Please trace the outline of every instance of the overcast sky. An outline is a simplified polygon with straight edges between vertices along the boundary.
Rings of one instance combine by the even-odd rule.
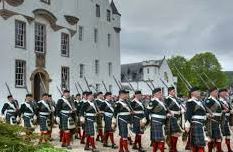
[[[182,55],[189,58],[197,53],[208,51],[214,52],[221,64],[224,70],[233,70],[233,0],[154,0],[114,0],[122,16],[121,47],[121,59],[122,63],[128,63],[151,59],[159,59],[165,56],[169,57],[173,55]]]

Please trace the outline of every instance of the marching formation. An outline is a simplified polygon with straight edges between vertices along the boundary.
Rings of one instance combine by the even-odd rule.
[[[233,130],[233,112],[232,103],[229,90],[227,88],[221,89],[214,87],[208,90],[208,94],[203,96],[200,90],[196,87],[189,87],[189,98],[177,97],[176,88],[172,86],[168,88],[168,94],[165,98],[162,88],[152,88],[152,95],[144,95],[138,90],[134,90],[132,98],[129,94],[129,91],[119,88],[119,92],[118,96],[114,96],[107,89],[105,93],[101,92],[82,91],[82,93],[75,96],[71,96],[69,90],[63,90],[61,99],[54,103],[51,95],[44,93],[40,101],[34,101],[32,94],[27,94],[25,100],[21,105],[10,94],[7,98],[8,100],[3,107],[1,113],[6,123],[14,125],[19,124],[21,121],[26,129],[27,140],[31,141],[30,136],[39,124],[41,134],[39,142],[42,143],[53,140],[51,136],[54,124],[58,124],[60,131],[60,138],[61,146],[72,150],[72,141],[74,138],[79,139],[81,144],[85,144],[84,150],[97,152],[96,142],[103,142],[103,147],[115,149],[119,148],[119,152],[129,152],[129,144],[132,144],[132,149],[142,152],[146,150],[142,147],[142,137],[146,129],[150,129],[150,137],[145,137],[150,139],[153,152],[159,151],[164,152],[165,148],[165,144],[167,144],[170,152],[177,152],[177,142],[180,137],[183,141],[187,141],[185,149],[194,152],[204,152],[207,146],[209,152],[215,149],[218,152],[222,152],[222,143],[224,140],[229,152],[233,152],[230,146],[231,131]],[[115,142],[116,130],[120,138],[119,142]],[[132,132],[135,136],[132,142]]]

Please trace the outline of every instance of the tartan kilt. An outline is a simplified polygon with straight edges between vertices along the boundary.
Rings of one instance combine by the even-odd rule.
[[[16,122],[16,118],[14,114],[6,113],[6,123],[13,125],[14,125],[18,122]]]
[[[32,126],[33,120],[33,116],[23,116],[24,123],[24,127],[28,129],[30,129],[34,126]]]
[[[165,141],[165,120],[154,118],[152,118],[151,121],[151,140],[154,141],[158,142],[159,141]]]
[[[48,116],[44,116],[40,115],[39,117],[40,131],[48,131],[49,130],[49,126],[48,121],[49,120]]]
[[[191,130],[190,129],[191,133],[191,142],[192,146],[195,146],[202,147],[206,146],[205,140],[205,136],[204,127],[203,123],[199,122],[201,123],[192,123]]]
[[[72,130],[68,128],[70,127],[68,126],[69,120],[71,117],[70,115],[62,114],[61,113],[60,122],[60,129],[63,130]]]
[[[221,127],[222,135],[225,136],[230,136],[231,134],[229,123],[229,116],[224,117],[226,118],[222,124],[221,123]]]
[[[142,130],[140,124],[140,120],[144,118],[144,115],[142,114],[136,114],[138,115],[134,115],[133,123],[132,121],[133,127],[132,132],[136,134],[143,134],[144,132],[143,128]]]
[[[97,128],[98,129],[102,129],[103,127],[103,121],[102,123],[103,116],[99,114],[98,114],[96,118]]]
[[[179,124],[179,118],[175,117],[171,117],[170,120],[170,126],[171,134],[177,133],[181,133],[182,132],[181,128]]]
[[[95,135],[95,117],[93,116],[86,116],[85,119],[85,129],[86,135],[93,136]]]
[[[118,120],[117,118],[119,131],[119,136],[123,138],[127,138],[128,136],[128,126],[130,118],[130,116],[118,116]]]
[[[111,127],[112,123],[112,116],[108,116],[104,115],[104,120],[105,124],[104,129],[105,134],[107,132],[113,132],[112,125]]]
[[[214,139],[222,139],[221,128],[221,124],[220,126],[219,122],[213,121],[211,122],[212,132],[212,136],[209,138]]]
[[[80,128],[81,127],[80,116],[78,116],[77,119],[77,123],[76,124],[77,128]]]

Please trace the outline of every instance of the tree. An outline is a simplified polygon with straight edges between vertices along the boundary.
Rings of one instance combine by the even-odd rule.
[[[173,75],[178,77],[178,83],[177,85],[178,93],[187,95],[188,91],[187,87],[185,85],[184,80],[181,79],[176,69],[178,69],[180,72],[185,78],[192,86],[198,86],[203,91],[205,91],[210,88],[215,86],[219,88],[225,87],[229,84],[228,81],[227,75],[222,71],[221,72],[222,68],[218,60],[215,56],[215,55],[209,52],[204,52],[206,53],[201,53],[194,56],[189,60],[188,61],[185,57],[179,56],[174,56],[169,59],[168,60],[169,67],[171,68]]]
[[[194,84],[198,85],[202,90],[206,90],[207,89],[215,86],[219,88],[224,87],[228,84],[228,80],[226,74],[220,70],[222,70],[222,68],[218,60],[215,55],[209,52],[205,52],[205,53],[196,54],[195,56],[190,59],[189,64],[191,68],[191,70],[193,74],[198,79],[195,79],[195,83]]]

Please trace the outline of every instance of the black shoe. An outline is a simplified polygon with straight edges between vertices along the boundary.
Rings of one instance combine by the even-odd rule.
[[[135,145],[133,145],[132,149],[136,150],[140,149]]]
[[[113,144],[112,147],[112,149],[117,149],[119,147],[115,144]]]
[[[71,150],[72,148],[72,146],[70,145],[66,147],[68,148],[67,149]]]
[[[98,152],[100,151],[96,149],[92,149],[92,152]]]
[[[84,150],[88,151],[91,150],[89,147],[85,147]]]
[[[103,147],[111,147],[111,146],[107,144],[103,144]]]
[[[146,152],[146,150],[142,148],[140,148],[139,147],[138,152]]]
[[[64,144],[62,144],[61,147],[68,147]]]

